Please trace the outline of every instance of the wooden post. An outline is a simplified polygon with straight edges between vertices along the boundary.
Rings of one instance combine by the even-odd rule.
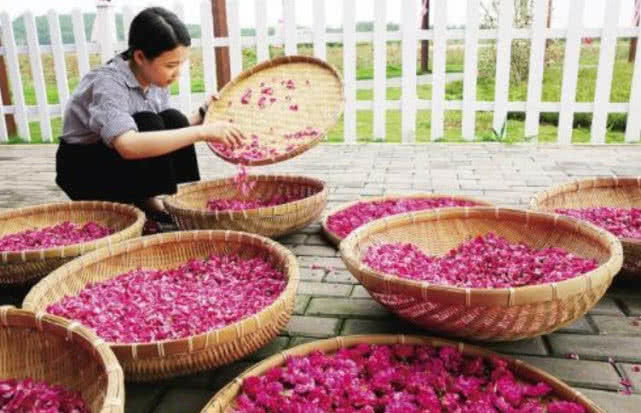
[[[546,27],[549,28],[551,27],[552,10],[552,0],[548,0],[548,10],[547,14]]]
[[[632,37],[631,40],[629,52],[628,61],[631,63],[635,61],[637,49],[638,37]],[[637,0],[633,0],[634,2],[634,7],[633,26],[639,26],[640,22],[641,8],[641,1]]]
[[[429,40],[421,40],[421,72],[423,73],[428,71],[429,61]],[[423,0],[424,9],[422,11],[423,14],[422,18],[421,29],[426,30],[429,28],[429,20],[430,0]]]
[[[229,47],[216,47],[215,52],[217,79],[218,91],[231,80],[231,71],[230,62]],[[228,31],[226,7],[226,0],[211,0],[212,10],[212,14],[214,25],[214,37],[228,37]]]
[[[553,9],[552,0],[548,0],[548,6],[546,20],[546,28],[550,29],[551,25],[551,21]],[[547,53],[547,50],[550,46],[552,44],[553,40],[548,38],[545,43],[545,50]],[[545,58],[544,61],[545,63]]]
[[[0,56],[0,90],[2,98],[3,105],[11,105],[11,96],[8,77],[7,70],[4,60],[4,56]],[[17,132],[15,120],[13,115],[7,114],[5,117],[8,135],[16,135]],[[0,39],[0,41],[0,47],[2,44]]]

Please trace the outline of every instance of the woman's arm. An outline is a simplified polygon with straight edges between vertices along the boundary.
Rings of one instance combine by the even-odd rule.
[[[130,130],[115,138],[113,144],[116,151],[125,159],[133,160],[164,155],[199,141],[209,141],[223,144],[232,148],[241,145],[244,137],[236,127],[224,122],[214,122],[205,125],[193,126],[177,129],[141,132]]]

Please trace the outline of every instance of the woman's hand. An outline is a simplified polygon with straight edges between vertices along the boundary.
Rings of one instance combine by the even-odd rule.
[[[202,140],[225,145],[227,147],[233,150],[243,145],[246,138],[237,127],[227,122],[218,121],[205,124],[199,126],[200,130],[200,140]]]

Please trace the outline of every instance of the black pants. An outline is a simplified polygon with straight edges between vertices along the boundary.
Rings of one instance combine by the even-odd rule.
[[[98,200],[131,203],[157,195],[176,193],[178,183],[200,180],[194,144],[162,156],[133,160],[128,160],[121,157],[116,150],[108,147],[102,142],[87,145],[60,143],[56,156],[56,184],[73,200]],[[187,118],[176,109],[169,109],[160,113],[140,112],[132,115],[140,132],[181,128],[189,125]]]

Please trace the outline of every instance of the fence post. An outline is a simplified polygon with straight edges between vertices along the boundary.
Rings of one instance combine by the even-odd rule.
[[[217,81],[218,91],[231,80],[230,72],[231,73],[229,50],[229,47],[216,47],[215,50],[216,63]],[[226,8],[226,0],[211,0],[211,9],[214,26],[214,37],[228,37],[227,15]]]
[[[4,105],[11,105],[11,96],[7,71],[6,66],[4,60],[4,55],[0,55],[0,87],[1,99]],[[15,120],[13,115],[7,114],[5,118],[7,130],[8,135],[14,135],[17,133]],[[2,41],[0,38],[0,46],[2,46]]]
[[[115,23],[114,8],[110,1],[111,0],[96,0],[96,18],[95,18],[92,30],[91,40],[98,43],[100,48],[101,58],[102,63],[105,63],[115,55],[114,43],[116,40],[116,28]]]

